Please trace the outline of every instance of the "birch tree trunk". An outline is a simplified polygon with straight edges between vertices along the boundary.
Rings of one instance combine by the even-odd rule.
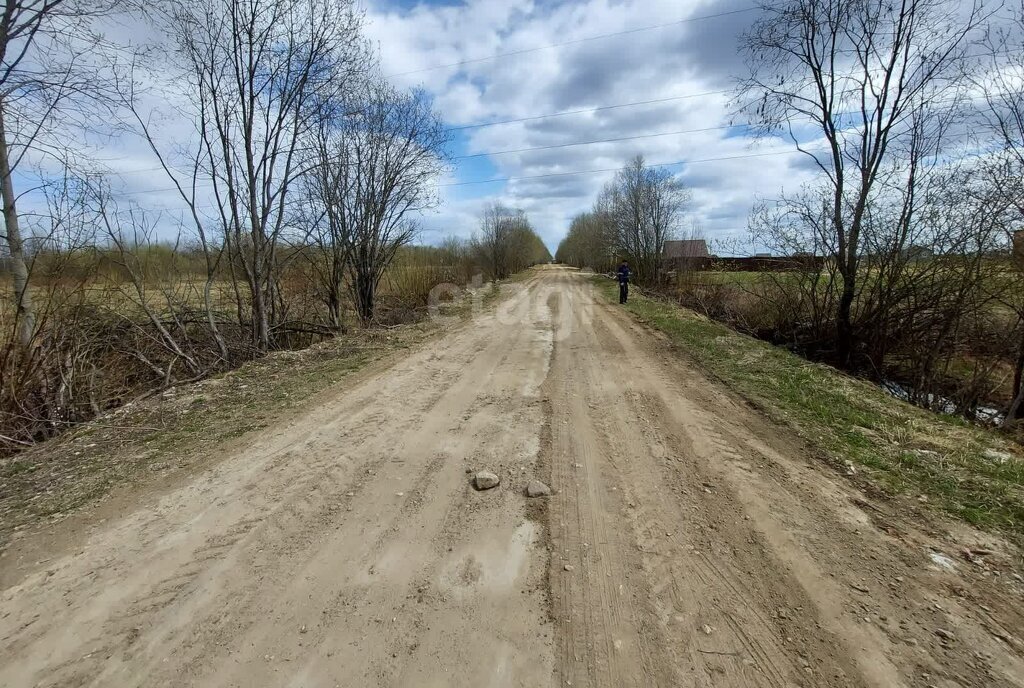
[[[21,346],[28,347],[33,339],[35,327],[35,316],[29,286],[29,271],[25,256],[23,239],[20,226],[10,162],[8,140],[4,117],[4,104],[0,100],[0,193],[2,197],[5,232],[10,258],[13,287],[13,296],[17,317],[17,340]]]

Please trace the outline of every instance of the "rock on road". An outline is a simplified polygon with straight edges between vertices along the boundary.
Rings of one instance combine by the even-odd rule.
[[[88,538],[2,592],[0,615],[0,686],[216,686],[273,687],[452,686],[890,686],[1024,685],[1024,661],[950,591],[956,574],[915,565],[921,554],[882,532],[856,504],[853,488],[809,457],[807,449],[699,373],[616,307],[595,301],[587,279],[571,271],[545,268],[518,286],[495,308],[427,343],[386,369],[360,379],[296,421],[268,432],[171,490],[96,528]],[[478,492],[472,482],[480,470],[498,475],[499,486]],[[552,496],[528,500],[525,487],[536,478],[551,487]]]

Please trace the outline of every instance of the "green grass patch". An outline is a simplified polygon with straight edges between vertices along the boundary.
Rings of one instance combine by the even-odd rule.
[[[998,432],[970,424],[960,418],[935,414],[898,400],[871,383],[847,376],[827,366],[811,362],[781,348],[742,334],[670,302],[643,295],[637,290],[626,307],[637,319],[662,332],[697,363],[779,423],[792,427],[805,441],[822,450],[827,458],[839,467],[851,460],[863,475],[889,494],[925,499],[930,504],[974,525],[1001,532],[1024,544],[1024,461],[1017,447]],[[617,286],[604,278],[593,279],[602,297],[614,302],[617,298]]]

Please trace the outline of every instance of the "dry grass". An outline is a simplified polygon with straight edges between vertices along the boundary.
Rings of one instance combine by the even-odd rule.
[[[308,402],[314,396],[369,363],[426,337],[428,327],[415,325],[389,332],[363,330],[299,352],[276,352],[226,374],[125,407],[32,449],[0,462],[0,541],[12,531],[43,517],[58,517],[107,493],[116,486],[136,482],[150,475],[180,469],[227,441],[268,426],[277,415]]]
[[[442,331],[433,321],[426,320],[387,329],[358,329],[301,351],[277,351],[222,375],[127,406],[8,459],[0,460],[0,550],[5,548],[13,534],[43,519],[60,520],[78,508],[103,498],[119,485],[136,484],[198,466],[230,441],[273,425],[288,413],[301,411],[318,396],[368,365],[413,346]],[[471,306],[468,299],[446,306],[444,315],[468,317]],[[499,290],[486,286],[484,305],[494,304]]]

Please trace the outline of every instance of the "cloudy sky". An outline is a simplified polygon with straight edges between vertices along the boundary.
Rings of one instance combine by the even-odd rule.
[[[641,153],[650,164],[667,165],[692,189],[693,201],[685,232],[694,228],[711,240],[745,235],[749,210],[756,199],[794,189],[810,175],[807,159],[782,140],[754,142],[742,126],[731,126],[729,105],[736,76],[744,72],[737,48],[739,35],[757,16],[751,0],[466,0],[366,0],[366,33],[379,52],[381,70],[396,86],[425,88],[435,99],[436,109],[452,132],[452,167],[441,183],[441,206],[422,218],[422,242],[435,244],[447,235],[471,236],[484,204],[493,201],[524,209],[553,251],[575,215],[590,208],[600,188],[632,157]],[[181,203],[145,142],[126,134],[100,140],[91,152],[112,171],[116,193],[145,207],[181,212]],[[155,102],[154,128],[170,149],[196,136],[192,125],[164,103]],[[117,39],[153,40],[140,34],[144,26],[114,26]],[[23,200],[23,208],[41,203],[30,191]]]
[[[455,164],[442,189],[443,203],[438,212],[424,218],[424,240],[471,232],[483,204],[493,200],[524,209],[553,250],[574,215],[589,208],[604,182],[633,155],[643,154],[651,164],[680,163],[672,166],[693,191],[692,220],[709,239],[745,234],[749,208],[757,197],[772,197],[807,178],[806,160],[783,142],[754,142],[741,127],[730,127],[729,101],[735,78],[744,68],[736,46],[740,34],[757,15],[750,0],[581,0],[558,2],[539,0],[471,0],[467,2],[377,0],[369,5],[369,35],[379,48],[383,70],[399,86],[422,86],[435,96],[437,109],[453,132]],[[475,125],[522,120],[489,126]]]

